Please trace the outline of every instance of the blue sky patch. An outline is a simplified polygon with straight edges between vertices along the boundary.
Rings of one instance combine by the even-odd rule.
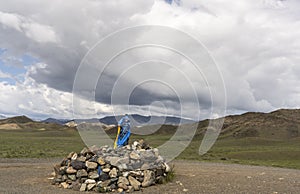
[[[4,48],[0,48],[0,70],[4,73],[11,75],[14,78],[0,78],[0,82],[6,82],[10,84],[15,84],[16,80],[21,81],[23,81],[27,70],[26,67],[34,64],[40,61],[36,58],[28,54],[25,54],[18,58],[13,56],[7,55],[8,56],[4,55],[6,52],[10,52],[8,50]]]

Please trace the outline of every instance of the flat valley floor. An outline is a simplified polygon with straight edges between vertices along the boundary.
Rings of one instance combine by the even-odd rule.
[[[191,194],[210,193],[266,193],[270,194],[291,193],[299,193],[300,189],[300,170],[256,166],[252,166],[233,164],[207,163],[201,162],[176,160],[171,163],[175,165],[176,178],[171,183],[152,186],[133,193],[138,194],[173,194],[187,193]],[[48,179],[53,169],[53,165],[59,162],[61,159],[0,159],[0,194],[7,194],[31,193],[41,194],[78,194],[82,192],[63,189],[50,184],[52,182]]]

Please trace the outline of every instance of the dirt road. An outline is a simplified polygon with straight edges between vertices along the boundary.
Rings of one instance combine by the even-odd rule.
[[[230,164],[207,163],[186,161],[174,161],[175,169],[177,175],[174,181],[165,185],[152,186],[134,194],[154,194],[159,193],[163,194],[167,193],[170,194],[189,193],[193,194],[204,193],[266,193],[270,194],[281,193],[300,193],[300,170],[285,169],[277,168],[249,166]],[[47,179],[52,171],[52,166],[60,160],[58,159],[0,159],[0,193],[7,194],[32,193],[41,194],[63,194],[82,193],[59,188],[50,184],[50,180]]]

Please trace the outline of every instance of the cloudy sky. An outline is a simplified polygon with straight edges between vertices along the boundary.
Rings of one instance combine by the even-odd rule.
[[[0,115],[26,115],[39,119],[50,117],[63,118],[83,117],[101,117],[105,115],[131,113],[181,116],[196,119],[200,118],[217,117],[223,114],[236,114],[248,111],[259,111],[266,112],[281,108],[300,108],[300,1],[296,0],[228,0],[224,1],[216,0],[203,1],[195,0],[168,1],[160,0],[80,0],[65,1],[12,0],[0,2]]]

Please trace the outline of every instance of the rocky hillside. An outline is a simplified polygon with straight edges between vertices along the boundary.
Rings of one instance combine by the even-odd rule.
[[[259,113],[251,112],[240,115],[229,116],[225,117],[224,124],[221,133],[221,137],[225,138],[228,137],[242,138],[249,137],[257,137],[278,140],[285,140],[299,137],[300,133],[300,110],[298,109],[289,110],[285,109],[281,109],[270,113]],[[201,127],[207,125],[208,121],[203,121],[204,123],[199,122]]]
[[[283,140],[294,139],[300,137],[300,110],[298,109],[286,110],[288,109],[283,109],[268,113],[251,112],[239,115],[233,115],[225,117],[223,126],[219,138],[241,138],[254,137],[277,140]],[[138,130],[151,130],[151,128],[160,128],[154,133],[163,135],[168,134],[173,134],[176,130],[176,126],[169,125],[165,125],[159,126],[156,125],[152,126],[144,126]],[[202,138],[206,130],[209,123],[208,119],[198,122],[198,128],[196,132],[196,137]],[[185,126],[189,129],[188,125]]]

